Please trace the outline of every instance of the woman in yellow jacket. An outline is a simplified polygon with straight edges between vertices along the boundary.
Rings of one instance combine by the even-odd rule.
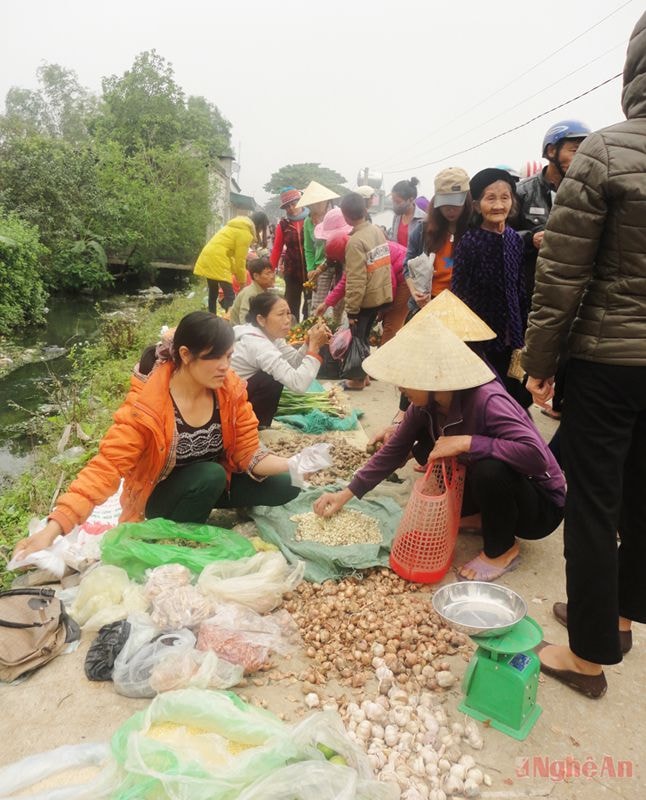
[[[254,240],[266,238],[267,218],[263,212],[254,212],[251,217],[239,216],[232,219],[213,236],[201,251],[194,269],[194,274],[206,277],[209,291],[208,306],[210,312],[215,313],[220,287],[223,292],[222,308],[227,311],[234,302],[234,293],[232,282],[234,274],[240,286],[246,285],[246,260],[250,245]]]

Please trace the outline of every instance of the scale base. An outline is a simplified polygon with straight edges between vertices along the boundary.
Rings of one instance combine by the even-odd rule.
[[[536,703],[531,712],[525,719],[522,725],[519,729],[513,728],[506,724],[476,710],[467,705],[465,700],[458,707],[459,711],[466,714],[479,721],[488,723],[489,726],[519,741],[526,739],[542,712],[542,708]]]

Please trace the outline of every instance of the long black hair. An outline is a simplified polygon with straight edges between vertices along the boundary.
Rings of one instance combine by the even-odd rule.
[[[439,207],[434,206],[435,197],[433,197],[429,206],[423,234],[423,248],[426,253],[436,252],[441,248],[449,234],[449,222],[442,214]],[[456,228],[454,236],[454,245],[455,247],[468,228],[473,214],[473,207],[470,192],[468,192],[461,213],[456,222]]]
[[[207,311],[194,311],[184,316],[180,321],[174,333],[170,357],[177,368],[183,363],[179,354],[180,347],[185,346],[194,358],[213,359],[222,358],[234,343],[234,334],[231,325],[226,321]],[[157,357],[157,345],[151,345],[143,351],[139,364],[139,372],[144,375],[149,374],[154,367]]]

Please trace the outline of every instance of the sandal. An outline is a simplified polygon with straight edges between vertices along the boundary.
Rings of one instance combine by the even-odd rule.
[[[554,411],[553,409],[542,408],[540,413],[546,416],[553,420],[557,421],[561,421],[561,412]]]
[[[474,570],[476,574],[474,578],[468,578],[463,576],[459,570],[457,577],[459,581],[471,581],[491,582],[496,580],[505,574],[514,570],[520,565],[521,561],[520,555],[516,556],[506,567],[501,567],[487,563],[478,555],[473,559],[461,566],[460,571],[466,568]]]
[[[582,673],[550,667],[540,662],[540,671],[544,674],[554,678],[570,688],[592,699],[598,699],[605,695],[607,688],[607,682],[603,671],[598,675],[587,675]],[[552,643],[543,640],[533,651],[540,657],[540,651]]]
[[[348,382],[344,380],[345,381],[341,381],[340,386],[344,391],[363,391],[364,387],[365,386],[359,387],[355,387],[348,385]]]
[[[553,614],[556,620],[562,625],[567,628],[567,604],[564,602],[555,602],[552,608]],[[620,646],[622,654],[625,655],[631,650],[633,642],[632,637],[632,631],[623,631],[619,631]]]

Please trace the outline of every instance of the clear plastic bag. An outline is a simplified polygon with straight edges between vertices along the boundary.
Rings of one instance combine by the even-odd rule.
[[[112,751],[117,763],[126,767],[128,773],[112,800],[130,800],[136,798],[172,798],[176,800],[236,800],[254,785],[257,791],[246,800],[277,800],[283,796],[270,791],[262,795],[257,792],[258,781],[278,776],[287,765],[296,762],[318,762],[324,766],[315,773],[332,775],[320,745],[324,745],[347,760],[340,779],[336,772],[334,780],[342,786],[355,785],[355,794],[346,797],[361,800],[398,800],[398,789],[376,784],[366,754],[348,738],[339,716],[332,712],[316,712],[295,726],[286,725],[270,713],[246,704],[233,693],[187,689],[158,695],[146,711],[136,714],[118,730],[112,740]],[[315,786],[316,790],[306,796],[332,800],[323,786]],[[305,796],[295,782],[289,800]],[[303,781],[310,780],[311,771],[302,770]]]
[[[58,536],[48,548],[31,553],[23,558],[12,558],[7,565],[7,571],[13,571],[29,567],[45,570],[58,579],[63,576],[66,566],[64,554],[69,546],[65,536]],[[40,530],[46,525],[47,519],[39,520],[33,517],[28,526],[29,537]]]
[[[212,611],[212,604],[196,587],[189,585],[171,587],[163,591],[154,598],[152,607],[151,616],[153,623],[163,631],[174,631],[184,628],[190,628],[195,627],[208,618]]]
[[[137,798],[172,798],[176,800],[235,800],[243,788],[299,756],[296,746],[286,739],[287,726],[271,713],[252,707],[230,692],[186,689],[159,694],[145,711],[134,714],[113,736],[111,746],[116,762],[127,769],[119,789],[113,793],[112,800],[133,800]]]
[[[433,276],[435,255],[434,253],[429,254],[423,253],[420,256],[410,259],[407,264],[410,276],[416,288],[420,293],[429,294]]]
[[[231,663],[219,657],[212,651],[186,650],[181,649],[169,654],[153,668],[150,679],[151,688],[156,692],[161,692],[192,687],[202,689],[226,689],[236,685],[243,679],[243,668],[239,665]]]
[[[250,558],[245,558],[234,561],[220,561],[209,565],[204,569],[197,582],[197,586],[204,595],[213,600],[238,603],[262,614],[273,610],[281,604],[284,593],[292,590],[302,581],[306,563],[299,561],[292,567],[280,552],[260,552]]]
[[[279,611],[269,615],[261,616],[248,608],[234,604],[221,604],[214,616],[199,627],[197,649],[202,650],[211,650],[226,660],[242,666],[247,674],[258,670],[268,659],[272,651],[287,655],[293,651],[299,639],[298,629],[291,617],[286,611]]]
[[[144,596],[142,587],[130,582],[125,571],[117,567],[106,565],[95,568],[82,579],[75,599],[70,608],[70,615],[85,630],[95,631],[107,624],[127,617],[130,613],[147,610],[148,604]]]
[[[191,571],[186,567],[180,564],[172,563],[154,568],[147,573],[147,580],[145,586],[145,594],[146,598],[152,601],[156,597],[168,589],[191,584],[192,578]]]
[[[336,331],[332,337],[329,345],[329,349],[331,357],[336,360],[341,360],[347,351],[352,340],[352,331],[348,328],[344,328]]]
[[[375,779],[371,780],[360,779],[354,769],[325,761],[314,760],[297,762],[275,771],[246,789],[238,796],[238,800],[310,800],[314,797],[318,800],[399,800],[401,791],[396,784],[379,782]]]
[[[196,642],[194,634],[189,629],[181,629],[170,633],[165,633],[142,645],[132,652],[132,647],[127,650],[128,642],[115,661],[112,678],[117,693],[129,697],[154,697],[156,692],[151,683],[151,677],[154,670],[163,660],[172,654],[185,653],[194,649]],[[125,651],[127,656],[122,657]]]
[[[330,443],[318,443],[304,448],[299,452],[287,459],[292,486],[303,488],[308,485],[305,479],[305,475],[316,472],[329,467],[333,465],[333,460],[330,454]]]
[[[7,800],[14,796],[29,797],[33,800],[95,800],[99,798],[109,797],[114,785],[114,778],[110,776],[108,769],[86,782],[78,774],[91,767],[102,768],[108,764],[110,757],[109,747],[106,743],[65,745],[49,751],[29,756],[18,761],[0,768],[0,788],[2,800]],[[71,779],[56,789],[52,785],[39,787],[38,784],[49,783],[53,776],[61,776],[69,771]],[[35,790],[26,796],[23,792],[30,789]]]

